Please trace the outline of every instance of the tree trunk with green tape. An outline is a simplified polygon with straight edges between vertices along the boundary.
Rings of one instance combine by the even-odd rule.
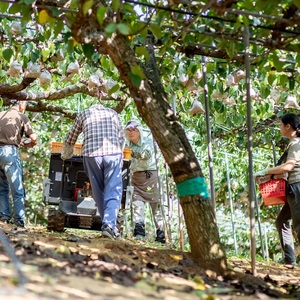
[[[199,163],[180,123],[169,103],[168,96],[161,82],[159,70],[157,67],[153,47],[150,40],[145,45],[150,57],[144,61],[138,59],[127,40],[127,37],[116,32],[110,37],[105,37],[105,23],[101,28],[96,15],[97,7],[94,7],[91,14],[85,16],[83,7],[79,7],[79,12],[72,27],[72,33],[76,41],[83,43],[88,40],[102,53],[106,53],[112,60],[119,72],[120,77],[129,90],[133,98],[140,116],[150,129],[172,173],[174,180],[178,187],[180,202],[182,206],[191,247],[191,251],[195,261],[204,268],[210,269],[220,274],[226,270],[226,258],[219,239],[218,231],[214,216],[213,209],[209,202],[207,189]],[[138,76],[140,80],[136,80]]]

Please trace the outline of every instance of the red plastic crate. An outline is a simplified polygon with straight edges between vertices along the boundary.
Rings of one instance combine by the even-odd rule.
[[[283,204],[286,202],[286,180],[282,179],[272,179],[268,181],[259,185],[260,190],[262,197],[264,205],[267,206]]]

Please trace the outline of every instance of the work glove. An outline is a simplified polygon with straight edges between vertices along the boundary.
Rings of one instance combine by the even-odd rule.
[[[141,158],[142,152],[143,151],[133,150],[131,153],[131,157],[136,158]]]
[[[61,155],[61,159],[64,160],[71,158],[73,155],[74,150],[74,146],[72,144],[71,146],[67,145],[64,143],[63,142],[63,147]]]
[[[255,173],[254,174],[254,178],[258,177],[259,176],[264,176],[268,174],[268,168],[266,169],[260,170]]]
[[[62,154],[61,152],[61,159],[64,160],[68,159],[63,152]]]
[[[29,138],[24,138],[26,139],[22,139],[20,145],[21,146],[25,148],[32,148],[34,146],[32,140]]]

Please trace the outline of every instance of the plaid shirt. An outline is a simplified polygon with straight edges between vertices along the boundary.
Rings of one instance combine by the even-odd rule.
[[[118,115],[115,111],[100,104],[96,104],[78,114],[70,131],[67,135],[64,142],[68,146],[73,147],[80,133],[83,133],[83,140],[82,155],[90,157],[109,155],[118,154],[122,154],[124,143],[124,132],[119,119]]]

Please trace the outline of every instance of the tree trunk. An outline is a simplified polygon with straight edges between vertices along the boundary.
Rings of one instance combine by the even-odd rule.
[[[179,195],[184,215],[191,247],[191,253],[197,263],[204,268],[213,270],[220,274],[225,273],[227,266],[225,253],[220,242],[217,226],[212,207],[209,200],[206,196],[207,190],[203,177],[202,171],[183,129],[179,123],[170,106],[152,56],[147,65],[143,65],[136,57],[135,53],[130,47],[127,37],[114,33],[109,39],[102,34],[95,16],[86,18],[79,12],[73,25],[72,30],[73,35],[77,41],[84,42],[88,40],[93,43],[100,53],[106,52],[110,56],[119,72],[121,78],[129,89],[137,107],[139,113],[144,122],[148,125],[172,173],[176,185],[185,184],[195,180],[195,186],[188,185],[184,187]],[[142,81],[139,87],[135,86],[131,80],[130,75],[132,67],[140,66],[144,71],[145,78]],[[200,193],[198,183],[199,180],[204,182],[202,189],[203,193]],[[93,36],[89,35],[89,28],[93,28]],[[95,28],[99,29],[98,35],[95,34]]]
[[[226,260],[222,246],[220,244],[220,240],[216,222],[211,204],[207,201],[200,199],[199,195],[181,197],[180,201],[184,215],[191,248],[191,253],[195,261],[202,267],[213,270],[220,274],[222,274],[227,268]]]

